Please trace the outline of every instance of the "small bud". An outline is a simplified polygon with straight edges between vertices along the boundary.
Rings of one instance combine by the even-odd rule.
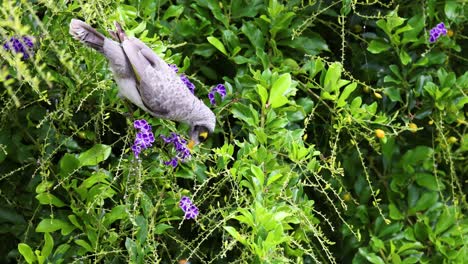
[[[449,29],[447,31],[447,35],[448,37],[452,37],[454,34],[453,30]]]
[[[410,123],[408,126],[410,130],[410,131],[414,133],[418,131],[418,126],[414,123]]]
[[[350,193],[347,193],[343,195],[343,200],[347,202],[351,200],[352,197],[351,197]]]
[[[380,139],[383,139],[385,136],[385,132],[381,129],[376,129],[375,132],[376,137]]]

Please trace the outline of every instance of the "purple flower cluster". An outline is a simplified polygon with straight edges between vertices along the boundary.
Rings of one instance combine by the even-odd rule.
[[[34,46],[33,40],[32,38],[27,36],[23,36],[22,38],[11,37],[10,39],[3,44],[3,48],[8,51],[13,51],[16,53],[22,53],[23,55],[23,59],[29,59],[32,54],[32,49]]]
[[[139,155],[142,150],[148,148],[152,146],[152,144],[155,140],[154,136],[151,130],[151,127],[146,120],[143,119],[134,121],[134,127],[139,131],[136,136],[134,143],[132,146],[132,151],[137,159]]]
[[[190,151],[187,147],[187,141],[182,138],[178,135],[176,133],[172,132],[170,136],[166,137],[162,135],[161,136],[165,143],[171,143],[173,144],[175,148],[177,153],[175,157],[170,160],[166,162],[163,163],[166,165],[170,165],[175,168],[178,164],[178,159],[184,160],[191,156]]]
[[[195,86],[188,78],[185,74],[181,74],[180,77],[182,81],[190,91],[194,94]],[[179,70],[177,66],[178,65],[172,64],[168,64],[170,68],[174,70],[177,73]]]
[[[177,73],[179,70],[176,64],[168,64],[169,67]]]
[[[442,22],[440,23],[430,30],[430,34],[429,41],[430,43],[434,43],[437,39],[443,35],[445,35],[447,34],[447,30],[444,23]]]
[[[212,88],[212,90],[208,93],[208,97],[209,99],[211,104],[214,105],[216,104],[215,97],[215,93],[221,94],[220,95],[223,100],[226,95],[226,90],[224,85],[223,84],[219,84]]]
[[[182,74],[180,77],[181,79],[187,87],[192,93],[193,94],[194,94],[195,86],[188,78],[186,75]]]
[[[199,209],[194,205],[192,203],[189,197],[185,196],[183,196],[180,201],[179,203],[179,207],[183,210],[185,214],[184,217],[186,219],[194,219],[198,216],[199,212]]]

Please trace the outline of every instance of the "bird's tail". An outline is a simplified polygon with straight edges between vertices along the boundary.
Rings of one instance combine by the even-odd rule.
[[[76,39],[94,49],[100,52],[103,52],[103,48],[106,37],[95,29],[89,25],[82,21],[77,19],[72,19],[70,23],[69,33]]]

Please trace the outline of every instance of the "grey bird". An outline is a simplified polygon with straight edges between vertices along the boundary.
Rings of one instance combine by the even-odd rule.
[[[116,31],[108,31],[114,40],[108,38],[86,23],[77,19],[72,19],[70,24],[69,33],[76,39],[101,53],[108,59],[110,68],[119,87],[119,95],[126,98],[145,111],[156,117],[187,123],[191,127],[189,148],[207,139],[208,135],[214,131],[216,120],[215,116],[209,108],[189,90],[173,69],[151,49],[138,39],[126,35],[119,23],[115,22]]]

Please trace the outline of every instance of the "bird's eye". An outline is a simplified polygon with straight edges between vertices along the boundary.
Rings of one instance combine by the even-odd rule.
[[[200,132],[198,136],[198,138],[199,142],[203,142],[206,141],[206,140],[208,136],[208,132]]]

